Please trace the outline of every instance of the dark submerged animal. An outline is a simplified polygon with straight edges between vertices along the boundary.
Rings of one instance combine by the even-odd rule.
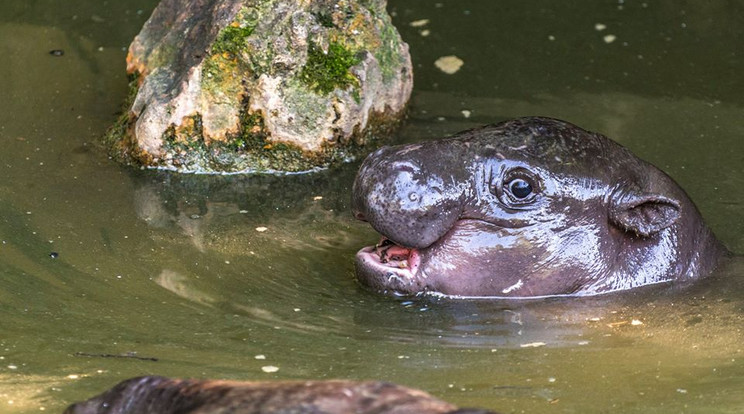
[[[364,248],[357,253],[356,264],[358,280],[378,290],[408,294],[430,292],[462,296],[526,297],[554,295],[592,295],[662,282],[694,279],[710,273],[726,251],[709,230],[687,195],[670,177],[603,135],[589,132],[567,122],[532,116],[465,131],[448,139],[379,149],[364,161],[354,183],[352,205],[355,216],[370,223],[383,237],[378,245]]]
[[[461,409],[431,396],[425,392],[382,382],[326,381],[290,382],[255,382],[182,380],[155,376],[128,379],[100,395],[84,402],[74,404],[66,410],[64,414],[139,414],[146,413],[171,414],[358,414],[497,414],[490,411],[474,409]]]

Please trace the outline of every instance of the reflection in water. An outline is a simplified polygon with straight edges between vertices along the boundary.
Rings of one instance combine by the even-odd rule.
[[[190,284],[188,278],[174,271],[165,268],[154,281],[157,284],[163,288],[185,299],[205,305],[208,305],[216,301],[214,298],[193,288]]]

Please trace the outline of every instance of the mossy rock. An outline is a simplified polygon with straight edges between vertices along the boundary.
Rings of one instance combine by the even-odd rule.
[[[408,48],[392,25],[383,1],[347,1],[313,0],[299,5],[293,0],[192,0],[185,1],[163,0],[131,45],[127,61],[132,80],[130,97],[125,112],[107,134],[106,141],[117,159],[149,167],[186,172],[214,173],[279,172],[310,171],[355,158],[369,151],[390,136],[404,116],[412,85],[412,71]]]

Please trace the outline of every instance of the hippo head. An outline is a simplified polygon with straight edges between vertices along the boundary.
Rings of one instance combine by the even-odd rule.
[[[559,120],[532,117],[509,121],[462,132],[448,139],[380,149],[366,158],[354,182],[352,205],[355,217],[369,222],[382,236],[380,243],[357,252],[356,265],[359,280],[377,290],[407,294],[434,292],[456,296],[530,297],[556,295],[590,295],[679,279],[692,279],[710,272],[724,250],[703,222],[695,206],[671,178],[606,137]]]

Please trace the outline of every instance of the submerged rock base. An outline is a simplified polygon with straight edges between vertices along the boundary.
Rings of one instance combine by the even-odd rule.
[[[369,151],[376,141],[388,136],[404,115],[412,87],[412,69],[408,48],[393,26],[385,9],[386,0],[307,0],[162,0],[130,47],[127,62],[131,90],[125,113],[107,135],[106,141],[117,159],[146,166],[186,172],[220,173],[233,172],[299,172],[327,166]]]

